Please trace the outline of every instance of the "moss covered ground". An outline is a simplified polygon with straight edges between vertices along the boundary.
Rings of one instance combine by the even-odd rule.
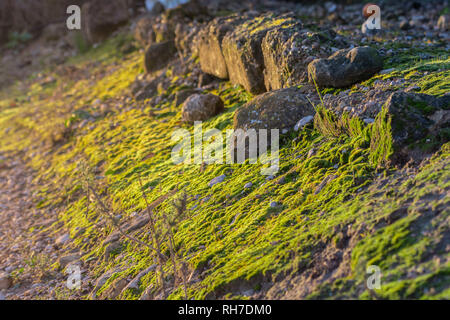
[[[172,132],[181,126],[193,133],[193,127],[180,123],[181,112],[172,99],[174,93],[181,88],[174,85],[159,94],[168,98],[156,105],[134,102],[128,89],[137,76],[143,73],[143,54],[136,51],[124,54],[122,48],[131,40],[120,35],[71,60],[58,69],[42,71],[55,79],[50,83],[41,83],[36,75],[0,91],[0,151],[7,153],[22,152],[23,158],[34,171],[40,187],[35,193],[35,206],[57,212],[63,227],[49,226],[55,235],[66,229],[75,240],[71,245],[79,250],[94,279],[112,269],[112,275],[94,295],[107,298],[108,289],[120,278],[134,276],[154,263],[156,257],[148,248],[121,237],[119,245],[106,257],[104,240],[115,231],[94,201],[89,199],[84,187],[88,179],[119,219],[125,221],[145,214],[146,202],[141,192],[146,191],[150,202],[171,195],[154,209],[156,216],[174,212],[173,201],[187,195],[186,218],[176,228],[174,245],[179,255],[186,262],[193,279],[187,287],[187,298],[248,298],[248,289],[254,297],[264,298],[281,280],[311,274],[320,281],[312,282],[308,291],[296,298],[430,299],[450,297],[449,230],[450,144],[442,144],[433,157],[414,170],[386,167],[383,160],[390,158],[389,135],[373,136],[372,127],[356,119],[338,118],[326,110],[319,111],[314,122],[301,131],[282,134],[280,144],[280,170],[273,178],[260,175],[261,164],[174,165],[171,160],[171,151],[175,144],[171,139]],[[444,56],[423,61],[413,52],[405,52],[398,62],[385,61],[393,69],[389,74],[377,75],[362,84],[370,87],[376,80],[403,77],[428,94],[441,95],[449,90],[449,58]],[[225,101],[225,112],[203,123],[203,128],[231,129],[235,109],[252,98],[242,88],[223,82],[218,90],[211,90]],[[152,284],[155,297],[158,292],[157,272],[151,272],[141,279],[138,289],[125,290],[116,298],[137,299]],[[366,285],[368,265],[378,265],[382,272],[381,289],[369,290]],[[180,282],[167,291],[167,299],[185,298],[183,287]],[[148,228],[133,232],[143,242],[151,242]],[[163,266],[167,283],[171,281],[173,271],[170,258]],[[225,181],[209,188],[208,182],[224,173]],[[383,146],[373,150],[374,139],[383,139]],[[324,252],[333,252],[332,258],[322,256]],[[163,252],[169,254],[169,248],[163,242]],[[102,103],[108,105],[106,111],[101,108]],[[250,188],[243,188],[249,182],[253,183]],[[390,123],[380,123],[387,129]],[[385,120],[380,113],[378,122]],[[167,71],[165,76],[176,77]]]

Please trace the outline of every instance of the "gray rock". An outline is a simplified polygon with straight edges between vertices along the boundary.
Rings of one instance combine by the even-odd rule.
[[[223,111],[224,107],[223,101],[218,96],[211,94],[194,94],[189,97],[183,104],[182,109],[182,121],[186,122],[191,123],[195,121],[205,121]]]
[[[156,37],[155,33],[153,29],[154,19],[151,15],[147,15],[141,18],[140,18],[136,24],[134,31],[134,36],[137,41],[142,47],[146,47],[154,43],[156,39]]]
[[[314,120],[314,116],[310,115],[305,117],[304,117],[298,121],[296,125],[294,126],[294,130],[297,131],[302,128],[307,124]]]
[[[244,189],[247,189],[252,187],[253,186],[252,182],[249,182],[244,185]]]
[[[227,32],[232,31],[234,27],[242,21],[242,18],[235,16],[221,17],[217,18],[210,22],[199,34],[198,43],[197,41],[200,65],[203,72],[210,74],[222,79],[226,79],[229,77],[226,63],[222,51],[222,41]]]
[[[76,253],[75,254],[71,254],[60,257],[58,261],[61,267],[64,268],[68,265],[75,261],[79,260],[80,259],[80,255]]]
[[[224,181],[226,177],[227,176],[223,174],[219,176],[212,179],[208,184],[209,187],[211,187],[215,185]]]
[[[247,21],[235,27],[233,31],[228,33],[224,38],[222,44],[222,50],[228,70],[230,81],[234,84],[242,85],[247,91],[253,94],[260,94],[266,91],[263,74],[264,66],[264,62],[261,43],[267,32],[282,25],[288,25],[293,22],[293,19],[287,16],[276,16],[272,14],[267,14]]]
[[[249,129],[291,129],[296,123],[296,119],[314,115],[314,108],[298,88],[286,88],[265,93],[256,97],[251,101],[239,108],[235,114],[234,119],[234,129],[242,129],[246,131]]]
[[[69,241],[70,239],[70,235],[71,234],[67,233],[65,234],[64,234],[59,237],[55,240],[55,244],[59,245],[63,245]]]
[[[150,73],[156,71],[163,68],[167,65],[169,61],[173,59],[176,52],[176,48],[173,40],[168,40],[170,41],[166,41],[150,45],[146,50],[145,55],[145,72]]]
[[[149,273],[155,271],[157,267],[157,265],[151,265],[151,266],[142,271],[130,282],[126,285],[122,291],[123,294],[126,290],[131,289],[138,290],[139,288],[139,283],[142,277],[143,277]]]
[[[274,29],[267,32],[261,44],[264,61],[264,83],[267,91],[279,89],[293,86],[305,81],[307,78],[307,64],[316,58],[323,58],[328,57],[329,53],[328,48],[335,46],[343,48],[345,44],[341,41],[335,41],[336,34],[333,30],[327,29],[314,33],[309,32],[303,29],[301,22],[294,19],[289,27],[282,25]]]
[[[189,97],[195,94],[201,93],[201,90],[195,89],[186,89],[176,92],[175,97],[175,106],[177,106],[177,107],[184,103]]]
[[[0,275],[0,290],[4,290],[9,289],[12,285],[12,279],[9,274],[8,274],[5,272],[1,272]]]
[[[351,85],[368,79],[381,70],[383,66],[383,61],[376,50],[367,46],[365,47],[357,47],[350,50],[346,49],[337,51],[327,59],[317,59],[311,62],[308,66],[308,73],[310,82],[316,82],[319,87],[334,87],[339,88],[346,87]]]
[[[378,150],[381,148],[385,148],[387,139],[392,138],[392,150],[385,150],[384,154],[392,153],[392,161],[396,162],[403,161],[404,156],[402,151],[403,147],[426,137],[431,129],[436,130],[436,124],[439,118],[436,113],[450,106],[450,96],[436,97],[424,94],[398,91],[391,94],[379,115],[377,117],[373,125],[371,147],[372,150]],[[386,129],[385,123],[390,123],[389,130]],[[442,126],[447,125],[443,122]],[[388,161],[388,159],[383,160]]]

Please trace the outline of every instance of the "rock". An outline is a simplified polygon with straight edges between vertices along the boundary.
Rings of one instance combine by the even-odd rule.
[[[244,189],[247,189],[252,187],[253,186],[252,182],[249,182],[244,185]]]
[[[182,121],[191,123],[195,121],[205,121],[214,116],[220,113],[224,108],[224,104],[220,97],[212,94],[194,94],[189,97],[183,104],[182,109]]]
[[[157,81],[151,81],[142,87],[136,88],[136,92],[133,94],[136,101],[140,101],[145,100],[151,98],[157,94]]]
[[[294,127],[294,131],[297,131],[303,127],[307,124],[314,120],[314,116],[310,115],[305,117],[304,117],[298,121],[296,125]]]
[[[175,44],[173,40],[167,41],[150,45],[146,50],[145,55],[145,72],[150,73],[159,70],[165,67],[170,60],[172,60],[176,52]]]
[[[76,253],[75,254],[71,254],[60,257],[58,261],[61,267],[61,268],[65,268],[65,267],[73,262],[78,260],[80,259],[80,255]]]
[[[63,245],[69,241],[70,239],[70,234],[66,233],[67,234],[64,234],[59,237],[55,240],[55,244],[58,245]]]
[[[104,261],[108,261],[110,258],[111,253],[122,248],[122,244],[118,241],[117,241],[109,244],[108,245],[105,249],[104,257]]]
[[[147,15],[138,20],[136,24],[134,32],[134,36],[137,41],[141,46],[146,47],[150,45],[156,41],[156,37],[155,33],[153,29],[154,18],[149,15]]]
[[[195,89],[185,89],[183,90],[177,91],[175,95],[175,104],[177,107],[179,106],[186,101],[186,99],[195,94],[197,94],[201,93],[201,90]]]
[[[226,177],[227,176],[223,174],[219,176],[212,179],[208,184],[209,187],[211,187],[215,185],[224,181]]]
[[[237,84],[241,85],[249,92],[253,94],[260,94],[266,91],[263,74],[264,66],[264,61],[261,44],[267,32],[277,27],[286,26],[292,24],[295,20],[290,16],[276,16],[272,14],[267,14],[247,21],[236,26],[233,31],[227,33],[223,39],[222,46],[222,51],[226,64],[230,80],[233,84]]]
[[[197,21],[193,21],[188,23],[184,22],[177,23],[175,29],[175,43],[177,48],[179,52],[187,56],[190,52],[194,55],[198,55],[198,46],[197,42],[199,38],[198,35],[200,29],[200,25]]]
[[[241,129],[245,131],[249,129],[291,129],[296,123],[296,119],[314,115],[314,109],[305,96],[298,88],[286,88],[265,93],[256,97],[251,101],[239,108],[235,114],[234,119],[234,130]]]
[[[449,31],[450,29],[450,15],[446,14],[448,15],[441,15],[438,20],[437,24],[437,28],[442,31]]]
[[[201,73],[198,78],[198,88],[201,88],[210,84],[216,80],[217,78],[209,74],[205,73]]]
[[[121,278],[119,277],[112,282],[105,291],[102,292],[101,297],[103,299],[114,299],[118,296],[120,295],[120,294],[126,286],[128,282],[126,278]]]
[[[436,129],[434,126],[438,120],[436,113],[440,110],[447,108],[450,104],[450,96],[436,97],[424,94],[398,91],[391,94],[380,113],[375,120],[372,130],[371,150],[377,150],[377,153],[383,155],[384,159],[376,159],[385,162],[392,160],[394,163],[403,161],[404,154],[402,148],[426,137],[431,129]],[[387,141],[392,141],[392,145],[390,145]]]
[[[0,290],[4,290],[9,289],[12,285],[12,279],[9,274],[8,274],[5,272],[1,272],[0,275]]]
[[[151,266],[142,271],[130,282],[125,286],[121,293],[124,293],[126,290],[131,289],[138,290],[139,288],[139,283],[142,277],[146,275],[151,272],[155,271],[157,267],[157,265],[151,265]]]
[[[271,208],[276,208],[278,205],[278,203],[274,201],[275,202],[271,202],[270,205]]]
[[[368,79],[383,68],[383,61],[375,49],[366,46],[364,47],[357,47],[350,50],[346,49],[337,51],[327,59],[317,59],[311,62],[308,66],[308,74],[310,82],[315,82],[320,87],[332,87],[339,88],[346,87],[364,80]]]
[[[242,21],[242,18],[235,16],[221,17],[217,18],[212,21],[204,28],[200,31],[197,42],[200,65],[203,72],[210,74],[222,79],[227,79],[229,76],[225,60],[222,51],[222,41],[227,32],[232,31],[234,27]]]
[[[121,25],[127,22],[129,17],[127,0],[118,0],[114,1],[106,0],[98,0],[85,3],[82,7],[81,11],[82,15],[81,19],[82,23],[82,29],[86,39],[91,43],[96,43],[102,41]]]
[[[283,25],[272,30],[268,31],[262,42],[262,50],[264,61],[264,81],[267,91],[290,87],[299,84],[307,79],[307,67],[308,63],[314,60],[313,56],[317,58],[325,58],[331,53],[328,48],[336,46],[342,49],[345,45],[343,40],[336,41],[336,33],[332,30],[324,30],[319,32],[313,33],[303,30],[301,22],[297,20],[293,20],[291,25],[287,27]]]

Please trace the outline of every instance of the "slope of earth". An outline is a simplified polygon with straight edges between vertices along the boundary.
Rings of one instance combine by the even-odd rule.
[[[349,299],[407,298],[433,299],[450,297],[450,242],[449,235],[450,145],[447,137],[430,137],[414,146],[418,159],[398,167],[377,161],[371,146],[375,122],[356,120],[336,135],[324,129],[341,125],[337,118],[317,119],[299,131],[289,130],[280,136],[280,170],[273,176],[260,175],[262,164],[173,164],[171,156],[175,143],[171,134],[181,127],[193,134],[194,126],[181,122],[181,106],[176,104],[176,98],[183,90],[194,87],[193,80],[200,71],[196,55],[181,56],[151,76],[161,80],[153,97],[143,100],[134,99],[133,84],[146,78],[142,50],[129,50],[132,41],[126,28],[99,46],[70,59],[53,69],[47,68],[0,91],[0,235],[2,252],[0,267],[12,283],[0,293],[7,299],[214,299],[232,298],[251,299]],[[376,89],[393,91],[406,88],[439,97],[449,92],[450,62],[447,49],[439,41],[424,44],[420,38],[415,44],[373,40],[371,46],[389,53],[383,56],[385,71],[347,89],[324,89],[319,92],[324,99]],[[203,122],[203,129],[216,128],[223,133],[232,128],[235,111],[254,98],[242,88],[216,79],[213,85],[203,87],[201,91],[219,96],[224,102],[225,111]],[[378,266],[382,273],[380,289],[367,289],[368,266]],[[79,289],[67,289],[68,267],[80,266],[81,284]],[[302,88],[316,94],[316,89],[305,84]]]

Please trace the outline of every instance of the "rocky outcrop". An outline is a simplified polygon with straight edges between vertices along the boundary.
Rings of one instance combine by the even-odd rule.
[[[264,62],[261,44],[263,39],[268,32],[278,27],[291,25],[297,21],[290,15],[282,16],[275,16],[272,14],[267,14],[247,21],[235,27],[234,30],[226,34],[222,43],[222,51],[227,67],[230,80],[233,84],[237,84],[241,85],[249,92],[253,94],[260,94],[266,91],[263,74],[264,66]]]
[[[242,22],[242,18],[234,15],[234,16],[216,18],[212,21],[204,28],[200,31],[198,38],[198,51],[201,68],[204,72],[215,76],[222,79],[228,79],[229,76],[227,66],[222,51],[222,42],[224,37],[228,32],[232,31],[235,26]]]
[[[205,121],[214,116],[220,113],[224,108],[224,104],[220,97],[212,94],[194,94],[189,97],[183,104],[182,109],[182,121],[186,122],[191,123],[195,121]]]
[[[96,43],[102,41],[114,31],[115,29],[128,21],[129,17],[127,0],[117,0],[113,1],[107,0],[97,0],[86,3],[82,7],[82,19],[81,17],[82,25],[82,29],[86,39],[92,43]]]
[[[381,70],[383,66],[383,60],[375,49],[366,46],[356,48],[339,50],[327,59],[317,59],[311,62],[308,66],[308,74],[310,82],[314,82],[320,87],[332,87],[339,88],[346,87],[364,80],[368,79]]]
[[[268,91],[293,86],[305,81],[307,78],[307,65],[314,59],[328,57],[331,52],[331,48],[342,48],[347,45],[343,37],[337,35],[333,30],[325,30],[318,32],[312,32],[304,28],[300,22],[296,22],[290,27],[283,26],[275,28],[267,33],[262,43],[262,49],[264,60],[264,80],[265,86]]]

